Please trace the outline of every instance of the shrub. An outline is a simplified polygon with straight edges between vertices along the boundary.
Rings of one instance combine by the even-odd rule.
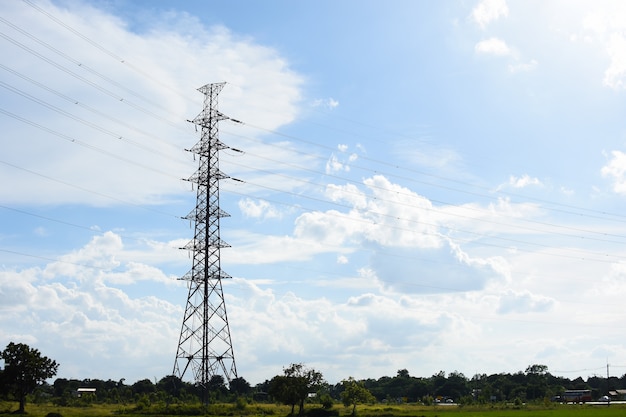
[[[235,409],[241,411],[245,410],[245,409],[247,405],[247,400],[243,397],[239,396],[236,398],[235,405]]]
[[[307,417],[338,417],[340,413],[336,410],[332,410],[321,408],[311,408],[307,410],[306,409],[305,413]]]
[[[327,410],[332,408],[334,404],[334,401],[331,396],[327,393],[323,394],[319,397],[319,399],[321,404],[323,408]]]

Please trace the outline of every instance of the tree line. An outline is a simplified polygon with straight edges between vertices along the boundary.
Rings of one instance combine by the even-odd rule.
[[[551,375],[546,365],[534,364],[517,373],[477,374],[469,378],[456,370],[448,374],[442,371],[429,377],[412,377],[406,369],[397,370],[396,375],[358,380],[349,377],[336,384],[327,383],[321,372],[301,363],[291,364],[284,368],[282,373],[252,387],[242,376],[226,382],[221,375],[214,375],[205,387],[185,381],[171,374],[158,380],[143,379],[128,385],[125,380],[75,379],[58,378],[51,383],[46,382],[55,376],[59,365],[53,360],[41,355],[39,351],[23,344],[10,343],[0,354],[5,366],[0,371],[0,396],[4,399],[19,402],[19,411],[23,413],[26,400],[37,402],[51,402],[60,406],[77,406],[95,403],[132,404],[137,411],[158,404],[192,404],[207,398],[209,403],[235,403],[244,406],[249,403],[278,402],[291,406],[291,414],[304,414],[305,404],[314,403],[329,410],[338,401],[356,412],[357,404],[380,402],[385,403],[414,403],[433,404],[440,401],[452,401],[462,404],[484,403],[508,401],[539,402],[556,398],[566,390],[577,389],[590,389],[595,399],[611,390],[626,389],[626,376],[605,378],[594,376],[584,380],[580,377],[573,379]]]

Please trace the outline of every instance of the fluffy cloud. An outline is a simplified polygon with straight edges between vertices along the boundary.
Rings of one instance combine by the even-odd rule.
[[[601,170],[602,175],[612,180],[612,184],[613,191],[619,194],[626,194],[626,153],[617,150],[611,151],[611,157],[606,165]]]
[[[507,17],[509,11],[505,0],[483,0],[472,10],[471,17],[483,30],[490,23],[502,17]]]
[[[238,203],[239,208],[244,215],[244,216],[248,217],[264,219],[275,219],[283,216],[277,208],[266,201],[261,200],[255,201],[249,198],[244,198],[246,199],[241,199]]]
[[[7,92],[0,100],[16,117],[7,119],[3,127],[5,137],[24,138],[8,141],[3,150],[3,159],[12,163],[0,165],[0,174],[14,180],[0,185],[5,202],[24,203],[44,201],[48,204],[79,203],[110,205],[123,201],[137,204],[162,202],[184,192],[179,179],[188,176],[190,157],[183,152],[198,140],[193,128],[187,121],[200,112],[203,96],[195,90],[208,82],[227,81],[228,85],[221,91],[221,111],[228,116],[272,129],[290,122],[296,117],[303,79],[288,68],[286,61],[275,50],[238,37],[223,27],[204,28],[193,16],[170,12],[165,20],[143,22],[143,33],[132,32],[126,21],[84,3],[72,4],[72,8],[44,1],[37,6],[80,33],[84,38],[100,40],[99,48],[93,46],[25,3],[1,3],[0,13],[18,28],[28,28],[29,35],[57,48],[62,54],[46,49],[43,55],[34,54],[14,43],[4,42],[0,47],[2,54],[11,58],[5,80],[12,88],[37,97],[40,101],[27,100],[26,95]],[[34,43],[16,29],[7,28],[6,35],[20,43]],[[231,124],[230,131],[236,133],[246,127]],[[45,80],[45,89],[29,80]],[[205,64],[219,61],[219,66]]]
[[[617,1],[610,1],[603,4],[604,8],[597,5],[583,17],[583,27],[586,31],[585,39],[589,39],[598,43],[603,46],[609,58],[609,66],[605,71],[603,81],[605,85],[613,89],[621,90],[626,88],[626,39],[625,35],[626,27],[626,7],[623,2]]]
[[[330,184],[327,188],[327,194],[334,202],[351,204],[354,208],[342,219],[338,219],[334,212],[316,214],[316,225],[320,221],[338,223],[333,227],[313,227],[311,213],[301,217],[298,224],[299,233],[316,230],[324,231],[324,233],[341,236],[346,240],[369,241],[384,245],[399,247],[416,245],[422,247],[438,247],[441,242],[432,212],[432,205],[430,201],[406,188],[392,183],[385,176],[377,175],[363,181],[366,191],[361,190],[353,184],[341,185]]]
[[[346,156],[342,155],[339,156],[333,153],[329,158],[326,163],[326,167],[325,171],[327,174],[331,174],[339,172],[350,172],[350,164],[354,162],[358,159],[358,155],[356,153],[352,153]],[[339,152],[346,153],[348,149],[346,145],[338,145]]]
[[[545,312],[554,307],[555,300],[548,297],[532,294],[527,291],[520,292],[508,291],[501,296],[497,311],[502,314],[513,313]]]
[[[320,107],[328,109],[333,109],[339,106],[339,101],[336,100],[331,97],[330,98],[324,99],[317,99],[312,102],[313,107]]]
[[[505,56],[513,54],[511,50],[508,46],[505,41],[495,37],[494,37],[478,42],[475,46],[475,50],[477,53],[484,54],[500,56]]]
[[[608,68],[606,69],[604,79],[604,84],[613,89],[626,89],[626,38],[624,35],[617,33],[612,33],[607,42],[606,49],[611,62]]]
[[[60,371],[64,376],[87,377],[86,370],[94,377],[107,378],[122,378],[136,368],[136,359],[147,356],[159,361],[173,362],[172,350],[182,312],[180,308],[165,300],[155,296],[156,287],[138,297],[132,297],[114,285],[120,284],[129,285],[144,279],[151,279],[154,285],[164,273],[153,268],[149,268],[154,275],[143,273],[138,263],[110,262],[115,255],[125,258],[122,242],[118,235],[108,232],[101,236],[96,236],[82,248],[61,257],[62,261],[50,263],[44,268],[30,268],[22,270],[0,270],[0,329],[0,341],[25,340],[34,345],[47,355],[61,363]],[[23,326],[28,326],[31,339],[25,339],[22,335]],[[106,364],[106,368],[90,366],[90,362],[94,360]],[[142,372],[151,372],[148,366]]]
[[[508,187],[518,189],[525,188],[529,186],[543,186],[543,183],[539,179],[535,177],[531,177],[527,174],[525,174],[520,177],[515,176],[511,175],[508,182],[498,187],[498,189],[502,189]]]

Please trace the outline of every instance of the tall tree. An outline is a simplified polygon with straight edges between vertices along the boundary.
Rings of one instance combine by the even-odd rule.
[[[269,393],[276,399],[288,405],[292,405],[291,415],[294,413],[295,404],[299,404],[299,415],[303,415],[304,403],[307,397],[310,392],[316,392],[318,388],[324,381],[321,373],[311,368],[306,368],[302,363],[292,364],[288,367],[283,369],[284,375],[274,377],[270,382]]]
[[[207,387],[211,400],[218,400],[222,398],[226,394],[227,390],[224,377],[221,375],[216,374],[211,376],[210,380],[208,382]]]
[[[367,388],[365,388],[364,384],[355,380],[351,377],[348,378],[350,379],[342,381],[343,389],[341,396],[343,404],[347,407],[352,406],[352,416],[356,415],[356,405],[364,403],[373,402],[375,398]]]
[[[290,415],[293,415],[295,407],[299,400],[295,385],[289,377],[282,375],[278,375],[270,380],[268,391],[269,395],[281,403],[292,406]]]
[[[31,393],[36,387],[55,375],[59,365],[53,360],[41,355],[39,350],[31,348],[28,345],[20,343],[16,344],[11,342],[0,354],[5,363],[5,368],[2,374],[2,384],[7,391],[15,396],[19,403],[19,413],[24,413],[27,394]]]
[[[402,378],[408,378],[410,377],[409,372],[407,369],[401,369],[397,371],[397,377]]]
[[[231,380],[229,385],[229,389],[231,393],[238,395],[247,395],[251,391],[251,387],[249,383],[242,377],[238,377]]]

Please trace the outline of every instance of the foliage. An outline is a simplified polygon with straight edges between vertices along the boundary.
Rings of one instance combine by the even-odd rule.
[[[2,378],[1,383],[3,390],[14,396],[19,401],[19,413],[25,413],[26,396],[34,391],[37,386],[43,383],[49,378],[53,377],[56,373],[59,365],[55,361],[43,356],[37,349],[31,348],[26,344],[10,342],[7,346],[0,354],[5,363],[5,368],[1,374]]]
[[[143,379],[128,385],[125,380],[73,379],[58,378],[50,385],[42,383],[27,396],[30,415],[42,417],[49,412],[61,413],[65,417],[84,417],[117,414],[129,416],[149,415],[286,416],[290,411],[293,416],[296,403],[300,408],[300,413],[310,417],[332,417],[339,414],[346,416],[349,412],[335,405],[350,394],[343,382],[331,385],[323,381],[321,373],[300,364],[293,364],[283,369],[282,374],[251,387],[244,378],[231,379],[227,389],[222,378],[214,378],[209,385],[211,403],[206,407],[200,400],[201,388],[170,374],[158,381]],[[554,411],[588,409],[564,406],[550,400],[567,389],[591,389],[593,398],[599,398],[609,390],[626,389],[626,376],[606,378],[598,377],[569,379],[551,375],[546,365],[530,365],[523,371],[490,375],[477,374],[470,378],[457,371],[448,372],[440,371],[429,377],[414,377],[405,369],[401,369],[393,376],[353,381],[367,390],[376,398],[377,406],[359,402],[356,408],[360,417],[398,417],[431,415],[428,410],[438,410],[439,415],[461,409],[467,412],[464,416],[469,417],[474,410],[516,410],[533,411],[537,408]],[[95,388],[96,394],[77,396],[77,389],[86,387]],[[0,414],[12,412],[17,407],[0,404]],[[442,407],[437,404],[454,400],[459,407]],[[16,396],[12,395],[5,398],[16,400]],[[596,406],[593,416],[599,416]],[[32,409],[42,410],[33,414]],[[614,402],[610,408],[618,407]]]
[[[327,409],[327,410],[332,408],[334,404],[334,400],[333,399],[329,393],[324,393],[320,395],[319,396],[319,401],[322,406],[323,409]]]
[[[360,405],[358,411],[359,417],[455,417],[519,417],[523,416],[536,417],[620,417],[626,415],[626,406],[613,404],[609,407],[566,405],[561,404],[547,408],[541,405],[528,405],[521,410],[514,407],[512,403],[501,403],[496,405],[471,406],[462,408],[452,407],[428,406],[410,404],[392,405]],[[114,405],[98,405],[88,408],[63,408],[61,412],[52,406],[29,404],[29,416],[34,417],[44,417],[51,413],[58,413],[65,417],[109,417],[117,415],[121,417],[178,416],[250,417],[281,417],[287,415],[288,407],[281,405],[256,405],[248,407],[245,411],[239,412],[234,409],[232,404],[214,404],[207,408],[197,403],[196,405],[178,406],[167,411],[153,406],[149,409],[140,412]],[[307,407],[305,417],[332,417],[347,416],[347,414],[339,413],[337,408],[328,411],[318,407]],[[0,415],[9,414],[10,410],[6,405],[0,402]]]
[[[229,386],[230,392],[236,395],[248,395],[251,391],[251,387],[249,383],[242,377],[238,377],[231,380]]]
[[[315,392],[323,382],[323,377],[321,373],[311,368],[306,368],[302,363],[292,364],[288,367],[283,369],[284,375],[275,376],[270,382],[269,387],[269,394],[278,401],[291,406],[291,414],[294,414],[295,405],[299,404],[299,415],[303,415],[304,403],[310,393]]]
[[[370,403],[375,401],[375,397],[364,386],[362,382],[355,381],[351,376],[349,379],[341,381],[344,389],[341,395],[343,404],[347,407],[352,406],[352,415],[356,415],[356,408],[357,404]]]

